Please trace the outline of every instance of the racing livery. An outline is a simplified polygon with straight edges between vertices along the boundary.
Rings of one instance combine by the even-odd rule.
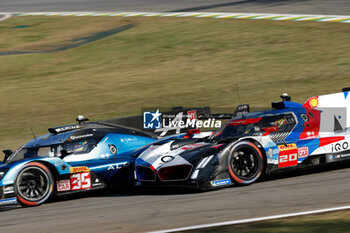
[[[134,170],[133,166],[137,155],[141,152],[151,143],[168,139],[166,138],[160,139],[155,135],[137,129],[104,122],[86,122],[86,118],[80,116],[77,120],[79,124],[67,125],[49,129],[49,134],[37,138],[27,143],[14,152],[5,149],[5,161],[0,166],[0,204],[12,204],[18,202],[25,206],[32,206],[41,204],[54,194],[61,195],[103,188],[110,184],[134,184]],[[181,134],[168,137],[181,137]]]
[[[286,94],[282,95],[282,101],[272,103],[272,109],[254,112],[242,113],[235,116],[221,128],[208,137],[202,138],[178,139],[153,145],[145,150],[136,161],[135,168],[138,184],[149,185],[183,185],[203,189],[211,189],[233,185],[248,185],[258,180],[262,175],[285,170],[305,167],[350,159],[350,105],[349,88],[344,88],[343,92],[332,94],[312,97],[303,104],[292,102],[290,97]]]

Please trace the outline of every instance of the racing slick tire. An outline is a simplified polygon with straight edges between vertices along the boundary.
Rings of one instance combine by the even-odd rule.
[[[49,169],[44,165],[40,163],[36,162],[31,162],[26,164],[18,174],[15,183],[16,196],[18,201],[21,205],[25,207],[32,206],[36,206],[41,204],[45,202],[53,193],[54,179]]]
[[[263,154],[256,144],[252,142],[248,141],[242,141],[233,145],[229,152],[228,161],[228,170],[232,180],[235,184],[240,185],[248,185],[254,183],[260,177],[264,170],[265,162]]]

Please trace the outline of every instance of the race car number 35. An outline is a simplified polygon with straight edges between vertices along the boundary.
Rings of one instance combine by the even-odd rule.
[[[78,173],[72,174],[70,178],[71,186],[71,190],[76,190],[87,189],[91,188],[91,181],[90,174],[89,172],[86,172],[82,173]]]

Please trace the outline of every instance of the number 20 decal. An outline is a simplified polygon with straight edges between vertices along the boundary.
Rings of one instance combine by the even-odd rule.
[[[78,173],[72,174],[70,178],[71,184],[71,190],[76,190],[87,189],[91,188],[91,180],[89,171],[84,173]]]
[[[279,162],[281,163],[294,161],[298,159],[298,158],[297,154],[291,154],[289,155],[281,155],[279,158]]]

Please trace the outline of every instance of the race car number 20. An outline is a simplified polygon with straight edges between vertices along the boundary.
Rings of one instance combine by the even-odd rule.
[[[78,173],[72,174],[70,178],[71,186],[71,190],[76,190],[87,189],[91,188],[91,179],[90,174],[89,172],[86,172],[82,173]]]
[[[278,145],[280,151],[279,154],[279,164],[279,168],[293,166],[297,165],[298,161],[298,149],[295,143],[292,144],[282,145]]]

